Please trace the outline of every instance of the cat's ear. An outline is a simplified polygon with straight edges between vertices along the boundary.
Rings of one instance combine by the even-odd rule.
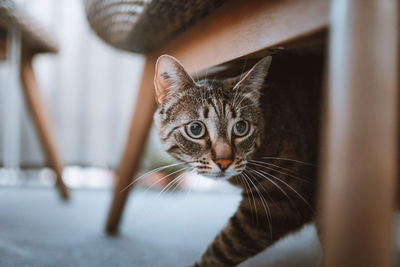
[[[158,58],[156,65],[154,81],[156,98],[158,103],[162,104],[166,96],[171,93],[187,88],[189,86],[194,86],[195,83],[188,73],[185,70],[181,63],[175,58],[171,56],[167,55],[163,55]]]
[[[271,64],[272,58],[271,56],[266,56],[268,57],[265,57],[259,61],[246,73],[244,77],[239,80],[239,81],[234,87],[235,90],[247,90],[254,91],[258,93],[261,88],[268,73]]]

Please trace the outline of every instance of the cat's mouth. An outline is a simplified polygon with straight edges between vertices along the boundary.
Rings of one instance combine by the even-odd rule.
[[[214,172],[206,172],[199,170],[198,169],[198,174],[205,177],[214,179],[219,180],[227,180],[234,176],[239,175],[240,173],[233,171],[226,172],[222,171]]]
[[[238,162],[240,163],[239,167],[236,162],[232,164],[226,168],[221,168],[216,164],[211,164],[207,166],[201,165],[197,166],[193,166],[193,168],[198,175],[220,181],[223,180],[228,180],[233,177],[239,175],[244,171],[246,163],[244,160],[242,160]]]

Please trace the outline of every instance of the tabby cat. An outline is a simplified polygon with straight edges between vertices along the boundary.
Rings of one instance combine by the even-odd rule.
[[[263,58],[245,73],[236,77],[219,80],[215,79],[206,79],[195,81],[185,70],[178,60],[168,55],[161,56],[157,61],[155,75],[155,86],[158,108],[154,116],[161,140],[167,152],[179,160],[188,164],[198,173],[205,176],[225,180],[242,188],[242,199],[236,212],[194,266],[234,266],[263,250],[285,235],[298,229],[305,224],[313,220],[315,216],[316,169],[318,146],[320,83],[322,64],[320,57],[291,53],[275,56],[271,69],[272,56]]]

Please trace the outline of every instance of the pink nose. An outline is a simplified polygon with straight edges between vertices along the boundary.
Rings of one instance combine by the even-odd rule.
[[[220,170],[224,170],[227,169],[232,162],[232,160],[230,159],[223,159],[219,160],[215,161],[215,163],[222,169]]]

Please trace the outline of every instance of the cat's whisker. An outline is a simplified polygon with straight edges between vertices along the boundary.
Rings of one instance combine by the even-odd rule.
[[[245,94],[244,94],[240,100],[240,102],[236,104],[233,105],[236,107],[240,106],[240,104],[247,98],[253,94],[253,92],[249,92]]]
[[[302,161],[288,158],[282,157],[262,157],[262,159],[266,159],[281,160],[289,161],[302,164],[311,166],[318,167],[318,165],[315,165],[317,164]]]
[[[254,211],[256,215],[256,220],[258,220],[257,213],[257,208],[255,203],[255,199],[251,190],[251,188],[249,184],[245,178],[244,177],[242,172],[239,176],[241,180],[241,181],[245,182],[243,184],[248,195],[252,197],[251,198],[249,202],[252,213],[252,216]],[[253,209],[251,201],[253,201],[254,209]],[[247,189],[248,187],[248,191]]]
[[[248,169],[248,171],[249,171],[264,179],[265,179],[271,183],[279,189],[287,198],[292,205],[295,206],[294,203],[294,201],[292,199],[283,188],[276,183],[268,177],[257,171],[253,169]]]
[[[180,181],[176,183],[174,188],[172,189],[171,193],[176,193],[174,192],[178,191],[178,188],[180,188],[180,185],[186,180],[184,179],[180,179]],[[181,192],[184,190],[180,189],[180,193]],[[186,174],[190,173],[191,172],[186,172]]]
[[[258,160],[247,160],[250,162],[255,162],[261,164],[263,164],[269,166],[273,166],[270,168],[274,167],[281,170],[286,171],[294,175],[297,175],[297,173],[292,170],[288,168],[285,168],[281,166],[267,162],[262,161]]]
[[[235,96],[234,94],[233,105],[231,106],[235,107],[237,105],[235,105],[237,98],[237,97],[239,94],[240,88],[240,84],[238,84],[238,87],[236,89]],[[247,60],[247,58],[245,58],[245,61],[243,65],[239,80],[242,80],[245,68],[246,68]]]
[[[266,212],[267,220],[269,225],[270,235],[272,238],[272,225],[271,221],[272,219],[270,210],[267,202],[257,187],[251,179],[244,173],[243,173],[245,178],[247,177],[248,180],[254,187],[261,200],[261,202],[265,212]]]
[[[268,190],[266,190],[266,189],[263,185],[262,183],[257,183],[257,187],[261,187],[261,188],[263,191],[264,192],[268,195],[269,199],[272,201],[270,197],[269,198]],[[250,173],[247,173],[247,175],[250,179]],[[245,170],[244,172],[246,173]]]
[[[254,171],[263,173],[264,174],[267,176],[268,176],[277,180],[285,185],[295,193],[298,197],[304,201],[304,203],[314,211],[314,208],[309,204],[307,200],[305,200],[303,196],[302,196],[292,187],[287,183],[281,179],[269,173],[264,172],[262,171],[258,171],[254,170]]]
[[[179,163],[175,163],[164,166],[159,167],[154,169],[147,172],[135,179],[123,189],[119,192],[123,192],[126,190],[131,186],[135,184],[137,182],[143,179],[149,175],[156,173],[156,172],[164,170],[168,168],[184,164],[192,163],[190,162],[177,162]]]
[[[240,88],[240,84],[239,83],[235,91],[234,97],[232,102],[232,104],[233,102],[232,107],[235,107],[236,100],[238,95],[239,95]],[[247,62],[247,57],[245,60],[245,63],[242,69],[239,80],[242,80],[242,76]]]
[[[243,77],[244,71],[246,67],[247,63],[247,59],[248,60],[246,56],[245,61],[246,62],[244,62],[240,76],[240,81]]]
[[[240,98],[242,92],[241,92],[240,88],[241,84],[239,84],[241,83],[237,84],[237,87],[235,86],[236,91],[235,92],[234,98],[232,103],[232,107],[235,108],[238,106],[236,104],[237,102]]]
[[[260,191],[257,187],[245,173],[246,180],[247,178],[253,185],[256,190],[257,193],[261,201],[261,203],[265,212],[265,214],[267,217],[268,224],[269,228],[270,237],[272,237],[272,216],[271,211],[268,204],[267,200],[264,197]]]
[[[271,183],[281,191],[286,197],[291,205],[296,211],[299,215],[300,214],[299,210],[295,202],[282,187],[272,180],[267,176],[264,175],[268,174],[262,171],[258,171],[253,169],[249,169],[249,171],[250,171],[259,177],[260,177],[267,180],[267,181]],[[267,192],[266,190],[265,192]]]
[[[304,182],[310,183],[311,182],[303,178],[286,173],[278,170],[271,167],[265,166],[258,163],[256,163],[252,161],[248,161],[248,164],[250,164],[261,167],[266,169],[271,170],[284,175]]]
[[[211,83],[210,87],[213,88],[213,85],[216,79],[216,75],[214,75],[214,77]]]
[[[237,106],[236,104],[239,99],[240,99],[242,91],[241,93],[240,90],[240,85],[238,85],[236,89],[235,96],[234,95],[234,100],[232,102],[232,107],[236,108]]]
[[[236,103],[238,99],[237,98],[240,94],[239,95],[240,90],[240,86],[241,84],[239,83],[236,89],[236,90],[233,101],[232,102],[232,107],[236,108],[237,107]],[[245,68],[246,68],[247,60],[247,58],[245,58],[245,61],[243,65],[239,80],[242,80]]]
[[[163,193],[170,189],[173,186],[182,179],[185,177],[183,176],[187,173],[182,173],[182,174],[178,176],[175,178],[164,187],[159,193],[156,199],[159,199]]]
[[[176,177],[169,183],[164,187],[162,191],[161,191],[150,201],[149,201],[147,210],[146,210],[145,214],[147,217],[148,212],[150,211],[151,207],[157,199],[158,200],[161,196],[161,195],[165,188],[173,182],[175,182],[182,177],[185,173],[185,172]]]
[[[258,103],[253,103],[255,104],[250,104],[239,108],[238,111],[240,111],[245,108],[253,106],[258,106]]]
[[[161,182],[162,181],[175,174],[186,170],[192,167],[185,167],[180,169],[179,169],[167,175],[166,175],[154,182],[148,187],[146,189],[144,192],[145,193],[149,190],[156,184]]]
[[[288,168],[283,167],[281,166],[266,162],[258,160],[248,160],[248,162],[255,163],[267,166],[274,170],[276,169],[281,170],[294,175],[296,175],[298,174],[294,171]]]
[[[234,108],[235,106],[236,99],[239,93],[238,93],[240,89],[238,88],[236,88],[236,89],[232,103],[232,107]]]

